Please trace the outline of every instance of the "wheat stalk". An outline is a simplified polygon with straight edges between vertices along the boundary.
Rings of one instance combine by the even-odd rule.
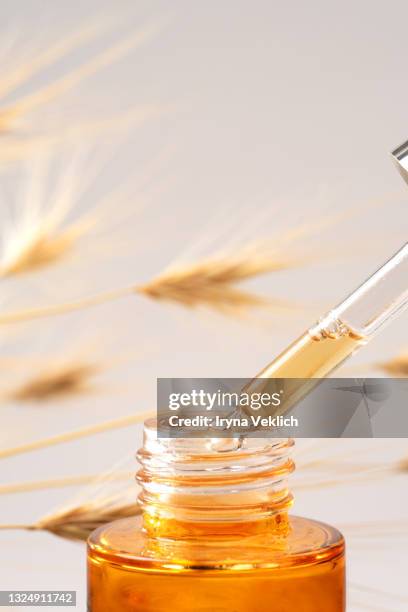
[[[113,301],[129,295],[134,295],[136,289],[133,287],[125,287],[102,293],[91,296],[67,303],[29,309],[25,309],[18,311],[6,312],[0,313],[0,325],[11,324],[62,315],[72,312],[79,311]]]
[[[76,430],[67,432],[21,445],[4,449],[0,449],[0,459],[7,458],[46,448],[53,446],[105,432],[130,426],[141,422],[153,416],[152,411],[147,411],[96,424]]]
[[[101,474],[83,474],[81,475],[77,475],[65,477],[41,480],[20,482],[0,485],[0,495],[18,494],[36,491],[47,490],[57,488],[63,488],[81,485],[88,485],[94,483],[100,478]],[[129,480],[133,477],[133,472],[123,471],[116,471],[111,475],[111,480]]]

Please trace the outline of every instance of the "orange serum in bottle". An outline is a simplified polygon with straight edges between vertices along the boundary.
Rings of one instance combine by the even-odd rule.
[[[88,612],[345,612],[345,548],[343,536],[334,528],[322,523],[288,514],[293,499],[286,480],[295,467],[290,455],[293,441],[289,439],[161,439],[157,437],[156,421],[152,420],[145,423],[143,448],[138,452],[141,514],[102,526],[91,534],[88,544]]]

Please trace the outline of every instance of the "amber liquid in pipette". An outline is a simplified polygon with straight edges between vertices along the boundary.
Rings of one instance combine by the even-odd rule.
[[[337,329],[332,331],[326,330],[320,330],[314,333],[313,329],[309,330],[291,345],[259,374],[260,377],[299,378],[323,378],[333,370],[365,343],[365,338],[343,323],[339,323]]]
[[[367,339],[339,320],[335,320],[330,326],[324,327],[319,325],[308,330],[273,361],[260,372],[256,378],[249,382],[245,389],[247,393],[262,392],[273,393],[283,386],[285,391],[284,395],[285,399],[276,414],[282,414],[288,411],[294,404],[305,396],[318,384],[319,380],[325,377],[339,366],[359,348],[365,344]]]

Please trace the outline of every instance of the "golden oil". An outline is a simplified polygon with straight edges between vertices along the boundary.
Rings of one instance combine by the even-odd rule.
[[[365,343],[365,338],[340,320],[330,320],[329,326],[325,320],[309,330],[293,343],[258,375],[258,377],[277,378],[323,378],[337,367]]]
[[[330,317],[323,320],[314,327],[307,331],[259,373],[257,377],[249,382],[243,390],[249,394],[254,393],[267,393],[272,396],[276,391],[284,390],[279,408],[272,412],[270,407],[257,410],[258,414],[268,415],[283,414],[289,410],[318,384],[319,380],[325,377],[339,366],[357,350],[367,342],[366,338],[341,321]]]
[[[142,466],[139,472],[141,516],[117,521],[102,527],[91,535],[88,546],[89,612],[343,612],[345,608],[344,539],[336,529],[312,520],[289,516],[292,497],[286,480],[294,468],[290,453],[293,442],[287,439],[275,440],[246,439],[236,444],[232,441],[224,447],[217,441],[206,439],[158,439],[154,421],[145,425],[144,446],[137,456]]]

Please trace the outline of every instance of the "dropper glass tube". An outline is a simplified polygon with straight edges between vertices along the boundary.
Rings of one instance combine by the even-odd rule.
[[[408,242],[397,253],[340,304],[309,329],[273,361],[260,372],[257,378],[324,378],[359,348],[366,343],[387,323],[408,306]]]
[[[279,409],[279,413],[287,412],[291,408],[317,385],[319,379],[326,377],[338,367],[408,306],[408,242],[381,267],[342,302],[297,339],[245,386],[245,391],[249,393],[260,392],[272,393],[284,383],[286,400]],[[393,160],[404,180],[408,183],[408,140],[392,152]]]
[[[285,389],[284,400],[272,415],[285,414],[315,388],[322,378],[326,377],[372,338],[381,329],[408,306],[408,242],[398,252],[340,304],[299,337],[245,386],[244,391],[248,393],[273,393],[280,389]],[[260,410],[265,417],[271,415],[270,408],[264,408]]]

